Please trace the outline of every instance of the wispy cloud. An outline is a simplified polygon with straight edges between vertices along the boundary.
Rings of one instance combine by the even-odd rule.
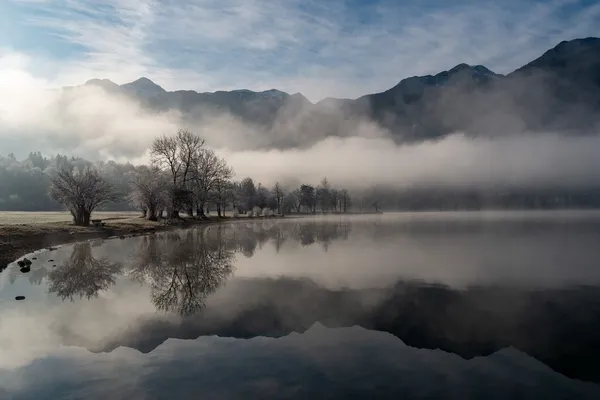
[[[440,71],[460,63],[483,64],[501,73],[509,72],[564,39],[594,35],[600,27],[600,5],[581,0],[536,1],[478,2],[459,1],[448,4],[439,0],[404,2],[381,0],[364,2],[354,1],[279,0],[266,3],[258,0],[158,0],[144,1],[128,0],[88,1],[76,0],[54,1],[11,0],[16,18],[24,21],[19,29],[39,30],[39,40],[46,43],[51,55],[53,46],[68,44],[73,47],[73,55],[66,60],[50,57],[42,60],[55,75],[44,78],[62,84],[78,84],[92,77],[106,77],[121,83],[145,75],[169,89],[188,88],[204,91],[238,88],[265,89],[276,87],[292,92],[301,91],[313,101],[327,96],[352,97],[388,88],[404,77]]]

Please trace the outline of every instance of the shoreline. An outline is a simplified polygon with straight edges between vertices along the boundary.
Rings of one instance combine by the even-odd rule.
[[[93,239],[107,239],[113,237],[146,235],[155,232],[162,232],[171,230],[191,228],[192,227],[245,220],[250,221],[264,219],[276,219],[283,218],[283,216],[262,217],[210,217],[206,219],[198,219],[184,218],[176,224],[167,224],[145,220],[141,218],[121,219],[107,219],[104,227],[99,228],[91,226],[87,227],[76,226],[67,222],[54,222],[34,224],[6,225],[0,225],[0,273],[11,263],[28,254],[41,249]]]

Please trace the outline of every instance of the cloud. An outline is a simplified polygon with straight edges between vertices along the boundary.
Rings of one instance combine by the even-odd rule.
[[[19,53],[4,53],[0,58],[0,137],[3,153],[15,152],[21,158],[31,151],[42,151],[47,155],[58,153],[80,156],[94,160],[130,161],[136,163],[148,162],[148,150],[152,140],[159,135],[173,134],[180,128],[187,128],[207,139],[207,144],[224,157],[237,173],[237,179],[248,175],[268,186],[276,181],[318,183],[324,175],[335,185],[351,188],[362,188],[376,185],[403,188],[429,184],[439,186],[457,187],[548,186],[577,187],[600,181],[600,167],[596,158],[600,148],[600,138],[596,136],[564,136],[541,132],[536,134],[509,130],[494,138],[470,138],[458,132],[440,140],[398,145],[387,131],[375,123],[364,120],[353,120],[342,128],[344,137],[323,137],[322,132],[298,129],[299,122],[295,118],[278,120],[276,129],[267,131],[243,122],[230,114],[213,114],[200,120],[184,118],[177,112],[152,113],[127,97],[111,95],[98,87],[88,85],[64,90],[46,90],[47,82],[33,76],[27,71],[33,60]],[[276,143],[289,143],[288,149],[273,149]],[[500,119],[497,126],[508,126]],[[304,132],[311,132],[315,135],[309,138]]]
[[[582,1],[564,0],[545,2],[511,0],[500,5],[492,1],[481,1],[474,7],[471,2],[460,1],[449,4],[436,0],[414,3],[382,0],[364,3],[335,1],[329,2],[283,0],[266,3],[255,0],[137,1],[132,0],[84,1],[79,0],[31,2],[12,0],[17,28],[37,38],[51,55],[54,48],[67,45],[69,57],[43,56],[40,51],[16,48],[48,66],[48,72],[40,71],[45,80],[58,84],[79,84],[93,77],[106,77],[121,84],[146,75],[168,89],[193,89],[201,91],[240,88],[263,90],[275,87],[291,92],[301,92],[314,102],[326,96],[351,97],[389,88],[404,77],[438,72],[462,62],[483,64],[503,74],[529,61],[560,41],[596,34],[600,18],[600,5]]]
[[[240,177],[249,175],[266,184],[293,178],[315,183],[324,175],[336,184],[350,187],[377,184],[399,187],[428,183],[477,186],[563,182],[566,186],[599,180],[594,154],[600,145],[594,137],[565,138],[550,134],[536,137],[509,130],[505,139],[469,139],[458,133],[440,141],[401,146],[392,142],[387,131],[368,121],[352,121],[343,127],[344,138],[305,137],[315,129],[298,129],[302,121],[281,119],[277,129],[266,132],[227,114],[213,114],[199,122],[173,112],[152,114],[128,98],[111,96],[94,86],[62,91],[56,85],[79,84],[91,77],[106,77],[120,83],[145,75],[170,89],[181,87],[206,90],[248,87],[255,89],[281,88],[291,92],[300,91],[316,99],[330,95],[353,96],[388,87],[401,77],[437,71],[462,61],[487,65],[503,73],[524,63],[562,39],[588,35],[600,19],[600,5],[573,1],[535,2],[508,2],[503,8],[485,0],[476,8],[460,1],[450,6],[435,1],[410,5],[381,1],[369,7],[350,8],[345,2],[322,3],[287,0],[265,4],[242,0],[180,2],[156,1],[143,3],[127,0],[81,2],[70,0],[60,7],[51,1],[14,2],[29,29],[51,33],[45,44],[51,48],[58,42],[72,46],[68,57],[47,59],[32,49],[20,51],[0,49],[0,129],[3,153],[14,152],[21,156],[40,149],[49,155],[58,152],[94,159],[147,162],[149,145],[154,137],[187,128],[205,137],[209,145],[225,156]],[[260,150],[285,142],[292,146],[304,144],[302,148],[287,150]],[[506,126],[508,116],[501,119],[498,126]]]
[[[453,188],[536,187],[555,187],[572,188],[581,187],[600,181],[600,166],[596,157],[600,149],[600,138],[596,136],[568,137],[550,134],[542,135],[509,135],[498,138],[470,138],[458,133],[437,141],[431,141],[399,146],[387,137],[371,138],[357,136],[348,138],[326,138],[309,149],[284,151],[280,150],[237,152],[223,152],[229,163],[238,171],[268,185],[274,184],[276,180],[309,182],[318,183],[321,177],[325,176],[336,185],[355,189],[379,185],[401,189],[429,185]]]

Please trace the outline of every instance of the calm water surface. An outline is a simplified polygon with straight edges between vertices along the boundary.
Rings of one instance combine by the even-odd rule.
[[[429,213],[271,220],[231,223],[124,239],[85,242],[37,252],[30,273],[22,273],[15,263],[0,275],[0,398],[148,398],[411,398],[600,398],[600,212],[492,212],[488,213]]]

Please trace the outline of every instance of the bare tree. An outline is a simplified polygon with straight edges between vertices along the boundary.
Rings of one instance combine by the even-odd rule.
[[[242,207],[244,212],[250,211],[256,204],[256,187],[253,181],[250,177],[246,177],[240,182],[239,187],[239,197],[238,201]]]
[[[302,193],[299,189],[295,189],[295,190],[291,192],[285,197],[285,201],[294,211],[298,213],[301,211],[302,203]]]
[[[142,208],[145,218],[152,221],[156,221],[163,208],[166,207],[169,199],[169,194],[167,189],[168,185],[168,180],[160,169],[156,166],[152,167],[142,166],[135,172],[131,181],[132,190],[129,195],[130,202],[135,205]]]
[[[242,198],[241,193],[241,186],[240,182],[230,182],[230,195],[229,199],[231,203],[232,207],[232,211],[233,209],[235,214],[236,213],[240,211],[239,208],[240,199]]]
[[[329,211],[330,201],[330,186],[328,180],[325,178],[323,178],[319,186],[316,190],[316,201],[318,205],[322,212],[326,212]]]
[[[285,194],[279,182],[276,182],[275,187],[274,185],[273,193],[275,197],[277,206],[277,213],[281,215],[281,207],[282,201],[285,195]]]
[[[331,189],[330,192],[330,205],[335,213],[336,212],[338,211],[339,197],[340,199],[339,192],[337,189]]]
[[[301,206],[304,206],[306,212],[310,212],[315,213],[316,211],[316,202],[315,189],[312,185],[302,184],[300,188],[300,202]]]
[[[256,189],[256,206],[257,206],[262,209],[266,207],[267,207],[268,204],[269,190],[263,186],[259,183]]]
[[[171,192],[170,217],[179,218],[179,211],[185,204],[189,213],[191,212],[190,197],[192,191],[190,187],[192,169],[197,159],[204,149],[204,139],[186,130],[179,130],[174,137],[163,136],[155,139],[152,144],[151,151],[151,155],[153,164],[158,167],[169,171],[172,183]]]
[[[197,214],[200,218],[205,216],[205,205],[210,199],[211,192],[218,182],[230,180],[234,173],[231,168],[227,166],[225,160],[219,157],[210,149],[202,149],[198,153],[193,162],[193,169],[191,174],[194,185],[193,189],[197,206]]]
[[[217,207],[217,214],[219,218],[223,216],[228,202],[233,201],[234,197],[234,184],[231,182],[225,179],[218,178],[215,182],[210,194],[212,201]]]
[[[73,168],[63,169],[57,172],[55,176],[51,177],[50,196],[57,201],[65,205],[72,215],[75,225],[89,226],[91,213],[98,207],[104,204],[117,200],[118,197],[113,188],[94,168],[87,166],[81,171]]]
[[[151,147],[151,160],[154,165],[160,168],[167,169],[170,173],[173,186],[177,186],[179,173],[181,166],[178,155],[178,146],[176,137],[169,137],[165,135],[154,140]]]
[[[351,201],[348,190],[346,189],[342,189],[340,193],[340,199],[342,211],[346,214],[347,210],[351,203]]]

